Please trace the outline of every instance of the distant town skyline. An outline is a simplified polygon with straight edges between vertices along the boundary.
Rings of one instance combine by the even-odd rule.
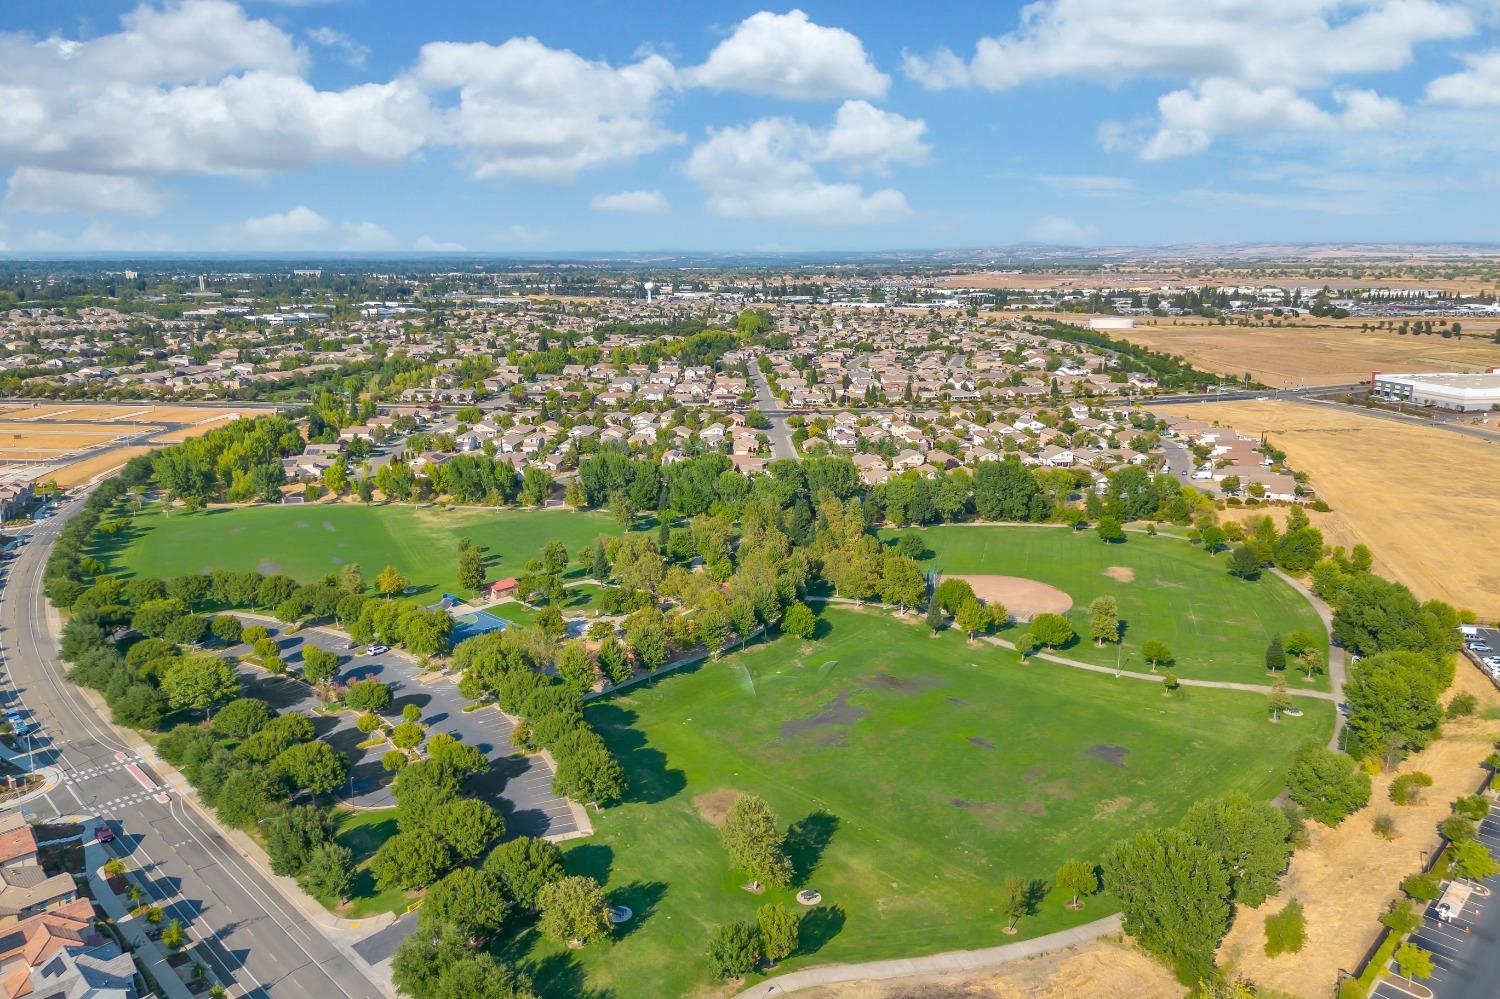
[[[447,0],[418,5],[361,0],[170,0],[152,3],[60,0],[8,8],[0,22],[0,248],[12,254],[106,251],[559,253],[646,250],[818,251],[1042,244],[1140,246],[1197,242],[1483,242],[1495,239],[1495,194],[1500,185],[1500,53],[1494,6],[1474,0],[1384,0],[1377,2],[1199,0],[1047,0],[1026,4],[805,3],[799,8],[656,3],[511,6]]]

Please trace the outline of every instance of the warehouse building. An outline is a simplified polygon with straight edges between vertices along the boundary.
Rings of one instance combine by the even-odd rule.
[[[1500,368],[1481,374],[1453,373],[1411,373],[1403,374],[1373,373],[1371,395],[1378,401],[1407,403],[1417,406],[1440,408],[1460,412],[1482,412],[1500,406]]]

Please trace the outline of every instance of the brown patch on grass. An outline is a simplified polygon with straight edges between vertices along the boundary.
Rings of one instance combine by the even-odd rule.
[[[1374,778],[1371,805],[1332,830],[1310,822],[1311,844],[1295,853],[1279,894],[1257,909],[1240,908],[1220,950],[1221,961],[1232,961],[1238,971],[1262,986],[1305,996],[1332,994],[1339,968],[1352,969],[1372,944],[1380,927],[1377,920],[1388,904],[1399,895],[1399,880],[1422,867],[1422,853],[1437,847],[1436,825],[1450,813],[1450,803],[1458,796],[1473,793],[1483,778],[1481,762],[1492,750],[1500,724],[1477,717],[1443,722],[1444,737],[1403,763],[1397,771]],[[1266,958],[1263,951],[1265,917],[1279,911],[1292,896],[1303,904],[1307,926],[1306,946],[1297,954]],[[1445,697],[1462,690],[1475,694],[1483,708],[1500,704],[1500,694],[1471,664],[1459,662],[1457,680]],[[1397,806],[1389,802],[1389,787],[1398,774],[1420,770],[1434,779],[1415,805]],[[1395,820],[1397,837],[1388,843],[1373,832],[1373,818],[1384,812]]]
[[[1102,570],[1102,574],[1115,581],[1125,583],[1135,582],[1135,570],[1129,567],[1117,566],[1111,566]]]
[[[1375,571],[1409,585],[1420,599],[1438,598],[1475,611],[1483,618],[1500,618],[1500,493],[1495,492],[1495,469],[1500,463],[1500,445],[1432,427],[1399,423],[1340,407],[1280,402],[1238,402],[1221,404],[1160,407],[1157,411],[1216,421],[1246,434],[1268,433],[1271,443],[1285,451],[1291,467],[1307,473],[1316,492],[1334,508],[1330,515],[1311,515],[1330,545],[1366,544],[1375,555]]]
[[[1127,796],[1119,796],[1101,801],[1095,809],[1093,816],[1094,821],[1098,821],[1111,818],[1128,809],[1135,804],[1133,797]]]
[[[739,797],[739,792],[728,789],[720,789],[694,796],[693,801],[694,806],[701,818],[715,827],[722,827],[727,819],[728,812]]]
[[[797,994],[808,999],[1073,999],[1082,995],[1095,999],[1181,999],[1187,992],[1160,963],[1121,940],[1103,939],[1048,954],[1013,962],[992,970],[818,986]]]
[[[1072,607],[1072,598],[1065,592],[1051,585],[1027,578],[998,575],[967,574],[963,575],[942,575],[940,579],[956,579],[968,582],[977,597],[987,603],[1000,603],[1017,620],[1028,620],[1043,612],[1064,613]]]

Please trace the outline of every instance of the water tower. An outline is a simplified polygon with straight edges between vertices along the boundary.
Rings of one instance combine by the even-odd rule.
[[[643,286],[646,293],[646,300],[648,304],[652,302],[652,297],[655,286],[654,282],[650,281],[646,281]]]

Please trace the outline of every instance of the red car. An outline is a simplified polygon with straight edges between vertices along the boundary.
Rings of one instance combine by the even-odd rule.
[[[115,833],[106,825],[96,826],[93,832],[94,836],[97,842],[102,844],[112,842],[115,838]]]

